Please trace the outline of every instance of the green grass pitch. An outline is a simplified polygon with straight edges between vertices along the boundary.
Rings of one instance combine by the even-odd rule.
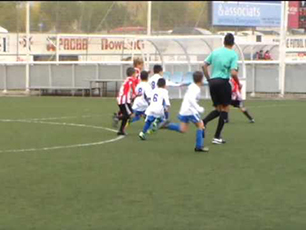
[[[231,108],[230,123],[225,125],[223,137],[227,140],[227,144],[220,146],[211,145],[211,141],[216,127],[216,120],[208,125],[205,143],[210,149],[209,153],[194,153],[195,127],[191,126],[187,134],[183,134],[162,130],[149,136],[147,141],[140,141],[137,135],[144,125],[143,121],[133,124],[127,128],[128,137],[106,144],[42,150],[46,148],[101,142],[117,138],[116,133],[95,127],[104,127],[111,128],[111,114],[117,110],[116,99],[41,97],[9,98],[5,97],[0,99],[0,125],[1,129],[0,148],[0,230],[28,230],[32,229],[45,230],[154,230],[241,230],[299,230],[306,229],[306,177],[305,118],[306,110],[305,101],[247,101],[246,105],[256,120],[256,124],[249,124],[245,116],[237,110]],[[180,104],[180,100],[172,100],[171,120],[176,121]],[[211,101],[200,101],[206,110],[205,115],[212,110]],[[43,123],[20,121],[44,117]],[[33,149],[28,152],[8,151],[6,150]],[[88,126],[71,126],[66,123],[83,124]]]

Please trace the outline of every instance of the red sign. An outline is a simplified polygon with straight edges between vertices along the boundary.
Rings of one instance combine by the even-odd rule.
[[[86,38],[60,38],[60,46],[62,46],[64,50],[87,50],[88,44],[88,39]]]
[[[299,27],[299,6],[300,2],[298,1],[289,1],[289,6],[288,23],[288,27],[292,29],[298,29]]]
[[[299,1],[299,28],[304,28],[305,30],[306,26],[306,1]]]
[[[127,49],[132,50],[130,49],[139,50],[144,49],[144,45],[142,41],[139,41],[139,40],[133,43],[132,41],[128,41],[126,42],[122,40],[117,40],[101,39],[101,50],[118,50]]]
[[[60,38],[59,40],[60,44],[59,43],[60,47],[64,50],[87,50],[88,46],[88,39],[86,38]],[[48,37],[47,40],[48,42],[47,47],[47,51],[56,51],[56,46],[53,44],[56,44],[56,37]]]

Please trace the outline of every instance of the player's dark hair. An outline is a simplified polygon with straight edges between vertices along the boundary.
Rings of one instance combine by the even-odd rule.
[[[154,65],[153,70],[154,74],[157,74],[161,72],[162,70],[163,72],[163,69],[161,65]]]
[[[233,46],[234,44],[234,35],[230,33],[227,33],[224,39],[224,45],[227,46]]]
[[[128,67],[130,68],[127,68],[126,73],[127,76],[129,77],[134,75],[135,71],[136,70],[132,67]]]
[[[157,83],[158,87],[161,88],[165,86],[166,84],[166,80],[164,78],[160,78]]]
[[[140,77],[141,80],[148,80],[148,75],[149,75],[147,71],[142,71]]]
[[[203,81],[203,73],[199,71],[195,71],[193,74],[193,79],[195,83],[198,83]]]

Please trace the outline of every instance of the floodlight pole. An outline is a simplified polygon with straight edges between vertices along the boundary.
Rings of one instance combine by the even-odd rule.
[[[151,12],[152,2],[150,1],[148,1],[148,5],[147,20],[147,35],[150,36],[151,34]]]
[[[25,93],[28,94],[30,90],[29,89],[30,77],[29,79],[30,71],[29,67],[30,57],[29,51],[30,46],[29,42],[30,34],[30,3],[28,0],[26,3],[26,88]]]
[[[147,12],[147,36],[150,36],[151,34],[151,20],[152,20],[151,16],[152,2],[150,1],[146,2],[148,3]],[[146,60],[147,65],[146,63],[147,70],[149,70],[149,54],[147,48],[146,50],[146,56],[147,62]]]
[[[285,91],[285,69],[286,65],[285,60],[286,62],[286,38],[288,19],[288,1],[282,1],[281,14],[281,27],[280,34],[279,53],[279,58],[280,62],[279,67],[279,83],[280,93],[280,97],[284,97]]]

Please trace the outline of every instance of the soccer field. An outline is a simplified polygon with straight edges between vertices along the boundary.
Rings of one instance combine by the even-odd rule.
[[[227,143],[217,147],[211,143],[216,126],[216,120],[208,124],[205,142],[210,149],[209,153],[194,153],[195,127],[191,126],[187,134],[181,134],[165,130],[161,130],[149,136],[147,141],[140,141],[138,135],[144,125],[143,121],[133,124],[127,128],[127,137],[118,138],[111,125],[111,115],[118,110],[115,99],[55,97],[32,97],[18,98],[2,97],[0,101],[1,114],[0,163],[0,230],[26,230],[30,229],[59,230],[77,229],[130,230],[168,229],[179,230],[203,229],[212,230],[257,230],[261,229],[294,230],[306,228],[306,177],[305,118],[306,110],[305,101],[252,101],[247,101],[246,106],[257,122],[251,125],[242,113],[232,108],[230,114],[230,123],[225,125],[223,136]],[[170,110],[171,120],[176,121],[181,100],[171,100],[172,106]],[[200,104],[206,108],[205,115],[212,110],[211,102],[202,100]]]

